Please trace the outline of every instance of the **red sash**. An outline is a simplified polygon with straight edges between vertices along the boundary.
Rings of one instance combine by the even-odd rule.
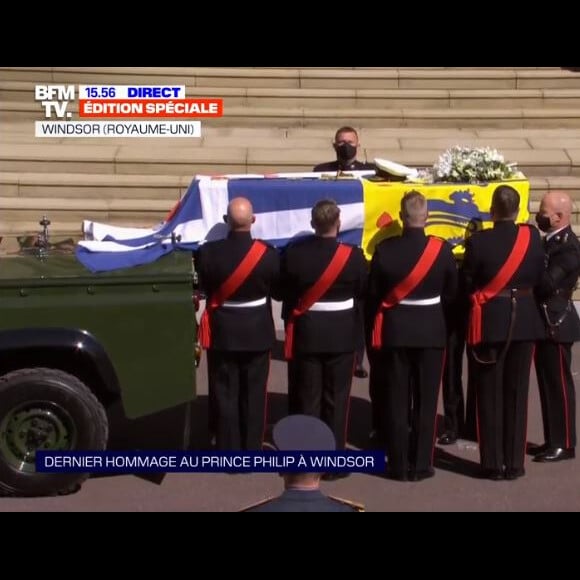
[[[476,345],[480,343],[482,339],[482,306],[491,300],[504,289],[510,280],[518,270],[524,259],[528,249],[531,236],[530,228],[526,226],[520,226],[513,248],[507,260],[491,281],[482,289],[471,295],[471,308],[467,341],[469,345]]]
[[[258,240],[255,240],[252,246],[246,255],[234,271],[216,292],[211,297],[201,318],[198,335],[201,347],[207,349],[211,346],[211,329],[210,320],[211,314],[233,295],[242,285],[247,279],[253,271],[267,250],[267,246]]]
[[[384,316],[383,311],[392,308],[397,305],[415,290],[419,284],[423,281],[435,262],[443,246],[444,241],[438,238],[430,237],[425,248],[423,253],[414,267],[407,277],[400,281],[399,284],[388,293],[383,300],[376,315],[372,336],[372,347],[377,350],[382,348],[383,322]]]
[[[352,252],[352,247],[340,243],[331,261],[317,282],[309,288],[299,301],[296,307],[291,313],[286,326],[285,353],[286,360],[291,360],[293,357],[293,351],[294,327],[296,318],[302,315],[310,309],[331,287],[345,267]]]

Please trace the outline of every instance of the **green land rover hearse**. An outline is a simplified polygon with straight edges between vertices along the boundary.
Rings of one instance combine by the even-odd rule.
[[[196,331],[193,266],[190,253],[176,251],[152,264],[101,274],[92,274],[77,261],[71,244],[50,244],[45,223],[44,232],[31,247],[0,253],[0,495],[36,496],[65,493],[78,487],[89,474],[48,474],[35,472],[36,450],[88,450],[152,448],[183,449],[189,446],[191,403],[195,399]]]

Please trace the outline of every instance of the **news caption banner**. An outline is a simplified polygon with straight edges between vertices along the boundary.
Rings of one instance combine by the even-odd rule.
[[[35,101],[39,103],[44,113],[45,121],[35,121],[35,136],[41,138],[132,138],[201,138],[201,121],[192,119],[208,119],[222,117],[224,112],[223,99],[206,98],[196,99],[186,98],[186,86],[74,85],[52,85],[35,85]],[[72,103],[78,102],[78,119],[73,118]]]
[[[386,463],[384,453],[379,451],[307,451],[217,452],[147,451],[130,451],[126,452],[110,451],[93,452],[89,451],[43,451],[39,450],[36,455],[36,471],[46,473],[109,473],[124,474],[161,472],[166,473],[222,473],[226,472],[253,473],[265,472],[278,473],[381,473],[385,471]]]

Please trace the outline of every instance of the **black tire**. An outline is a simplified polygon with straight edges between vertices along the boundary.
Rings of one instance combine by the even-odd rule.
[[[90,474],[64,473],[55,474],[37,473],[34,468],[34,456],[37,449],[60,450],[83,450],[100,451],[106,449],[108,437],[108,421],[104,408],[87,386],[75,377],[63,371],[43,368],[17,370],[0,377],[0,495],[35,497],[68,493],[78,488]]]

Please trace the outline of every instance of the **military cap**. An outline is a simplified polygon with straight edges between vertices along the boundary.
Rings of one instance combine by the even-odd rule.
[[[321,451],[336,450],[336,441],[333,433],[329,427],[322,421],[315,417],[303,415],[290,415],[278,422],[273,429],[272,437],[274,445],[278,450],[285,451]]]

